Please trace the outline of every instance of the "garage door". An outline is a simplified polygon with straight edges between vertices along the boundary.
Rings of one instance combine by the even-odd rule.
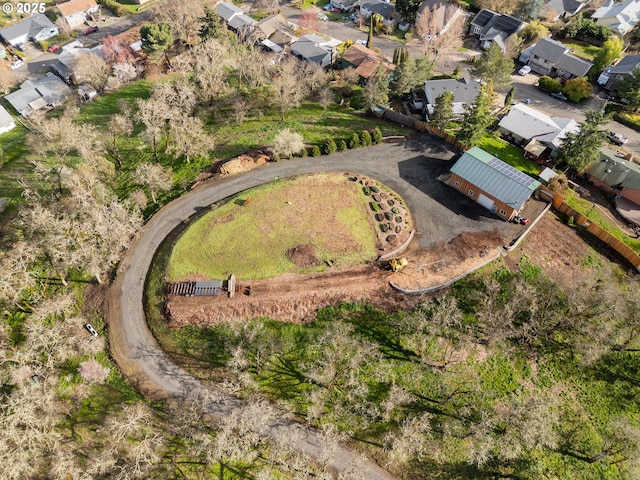
[[[496,207],[494,203],[491,199],[487,197],[482,194],[479,194],[477,200],[479,204],[495,213]]]

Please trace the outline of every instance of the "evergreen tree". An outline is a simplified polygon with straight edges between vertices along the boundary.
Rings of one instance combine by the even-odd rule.
[[[409,59],[399,64],[393,74],[393,78],[391,86],[391,91],[392,95],[399,97],[403,94],[409,92],[416,84],[416,64],[413,59]]]
[[[393,58],[393,63],[397,65],[407,61],[409,59],[409,55],[408,50],[406,47],[399,47],[394,49]]]
[[[337,149],[337,146],[335,142],[332,138],[329,138],[326,142],[324,146],[324,153],[328,155],[335,153]]]
[[[350,149],[358,148],[360,145],[360,139],[357,133],[355,132],[354,132],[349,140],[348,147]]]
[[[446,125],[453,117],[453,104],[454,96],[452,92],[447,90],[437,97],[435,102],[434,111],[430,118],[430,122],[443,131]]]
[[[363,94],[363,100],[366,108],[371,109],[378,105],[386,105],[389,100],[389,85],[388,76],[384,68],[379,67],[375,75],[369,78],[365,86]]]
[[[372,142],[372,138],[370,132],[366,130],[365,130],[360,133],[361,144],[363,146],[370,146]]]
[[[614,90],[614,93],[617,97],[627,99],[629,102],[628,107],[633,110],[640,108],[640,67],[636,66],[630,73],[623,78]]]
[[[504,104],[504,106],[508,106],[511,105],[512,102],[515,94],[516,88],[514,84],[508,92],[505,97]]]
[[[423,0],[396,0],[396,11],[406,20],[411,21],[415,20],[417,11],[421,4]]]
[[[483,85],[475,100],[464,115],[461,129],[457,132],[456,137],[460,142],[467,146],[473,146],[485,133],[486,128],[492,123],[494,119],[491,110],[494,93],[490,85]]]
[[[372,143],[374,144],[378,144],[382,142],[382,133],[379,127],[375,127],[372,132]]]
[[[600,149],[606,140],[605,131],[603,128],[608,119],[601,111],[591,110],[585,110],[585,121],[580,124],[580,130],[576,133],[571,132],[567,134],[559,151],[559,159],[578,172],[582,172],[586,170],[600,158]]]
[[[482,79],[487,82],[491,82],[495,88],[501,88],[511,83],[511,74],[514,68],[514,63],[513,59],[504,56],[500,48],[495,42],[490,47],[482,53],[471,73],[473,77]]]
[[[200,27],[199,31],[199,35],[202,40],[205,41],[212,38],[223,39],[227,37],[227,30],[221,18],[215,10],[211,6],[207,5],[205,8],[205,16],[199,18]]]
[[[158,58],[158,54],[165,51],[165,59],[166,57],[166,51],[174,42],[170,25],[166,23],[150,24],[152,23],[141,26],[140,32],[142,50],[151,58]]]
[[[424,83],[431,78],[433,70],[434,62],[427,55],[423,55],[415,60],[415,79],[412,86],[419,86],[424,87]]]

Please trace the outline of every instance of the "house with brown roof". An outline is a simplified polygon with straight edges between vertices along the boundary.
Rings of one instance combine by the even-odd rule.
[[[353,44],[347,48],[341,59],[341,67],[346,68],[353,67],[364,82],[377,73],[379,67],[382,67],[389,77],[390,77],[397,66],[385,58],[385,57],[366,47],[358,44]]]
[[[86,21],[90,19],[99,12],[100,7],[95,0],[70,0],[70,1],[56,5],[65,20],[70,27],[73,28],[83,25]]]
[[[290,23],[282,14],[278,13],[265,18],[257,22],[253,30],[251,35],[255,40],[256,43],[261,43],[271,48],[272,44],[282,48],[295,42],[298,38],[294,33],[296,28],[294,24]]]

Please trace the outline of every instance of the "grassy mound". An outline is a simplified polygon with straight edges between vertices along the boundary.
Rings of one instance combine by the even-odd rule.
[[[222,279],[232,273],[245,280],[268,278],[288,272],[302,273],[322,270],[329,263],[337,266],[354,265],[376,258],[376,234],[365,202],[357,184],[340,173],[311,175],[278,181],[243,192],[231,198],[228,202],[194,222],[176,242],[168,266],[168,276],[171,281],[196,273],[215,279]],[[290,253],[298,247],[313,245],[316,263],[311,268],[308,264],[293,261]]]

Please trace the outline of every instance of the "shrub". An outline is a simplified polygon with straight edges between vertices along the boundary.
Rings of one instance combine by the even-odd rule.
[[[337,150],[337,146],[335,142],[332,138],[331,138],[326,141],[326,142],[324,146],[324,153],[328,155],[335,153]]]
[[[376,221],[381,222],[384,218],[383,214],[379,213],[376,213],[374,217]]]
[[[573,102],[579,102],[590,97],[593,92],[593,86],[585,77],[576,78],[567,80],[562,90],[565,95]]]
[[[348,148],[351,149],[358,148],[360,145],[360,139],[357,133],[354,132],[350,139],[348,144]]]
[[[393,218],[393,214],[390,212],[385,212],[384,215],[387,220],[391,221]]]
[[[304,148],[302,148],[302,149],[299,153],[301,157],[307,157],[308,155],[308,151],[306,147]]]
[[[396,216],[395,219],[395,220],[397,223],[401,223],[403,220],[404,219],[400,216]]]
[[[379,188],[375,186],[371,186],[370,188],[372,192],[377,193],[379,193]]]
[[[272,147],[275,154],[279,155],[281,157],[287,157],[292,154],[296,154],[304,148],[303,136],[299,133],[294,131],[286,127],[275,136]]]
[[[119,17],[123,17],[128,15],[129,11],[122,5],[113,0],[99,0],[96,2],[104,8],[110,11],[115,15]]]
[[[388,231],[388,227],[387,224],[379,224],[379,227],[382,232],[385,233]]]
[[[541,76],[538,82],[539,87],[545,91],[551,93],[558,93],[562,91],[562,87],[561,83],[547,76]]]
[[[391,210],[394,214],[398,214],[399,212],[399,211],[397,207],[393,207]],[[390,205],[393,205],[393,203],[390,203]],[[390,202],[392,202],[391,200]]]
[[[371,134],[372,138],[372,143],[374,144],[378,144],[382,142],[382,133],[379,128],[380,127],[377,127],[372,130]]]
[[[345,141],[346,140],[340,140],[337,145],[338,152],[339,151],[343,151],[347,150],[347,145]]]
[[[375,202],[370,202],[369,204],[371,209],[375,212],[378,212],[379,210],[379,205]]]
[[[314,145],[311,152],[311,156],[314,157],[318,157],[321,155],[321,151],[319,146],[318,145]]]
[[[43,40],[38,42],[39,46],[40,47],[42,51],[46,52],[49,47],[49,43],[45,40]]]
[[[372,138],[370,132],[366,130],[364,130],[363,132],[362,130],[360,137],[362,146],[370,146],[372,143]]]
[[[389,206],[393,206],[395,204],[394,200],[390,199],[387,202]],[[393,209],[392,210],[393,212]]]
[[[364,194],[367,196],[369,196],[371,192],[370,191],[369,187],[365,186],[362,189]]]

